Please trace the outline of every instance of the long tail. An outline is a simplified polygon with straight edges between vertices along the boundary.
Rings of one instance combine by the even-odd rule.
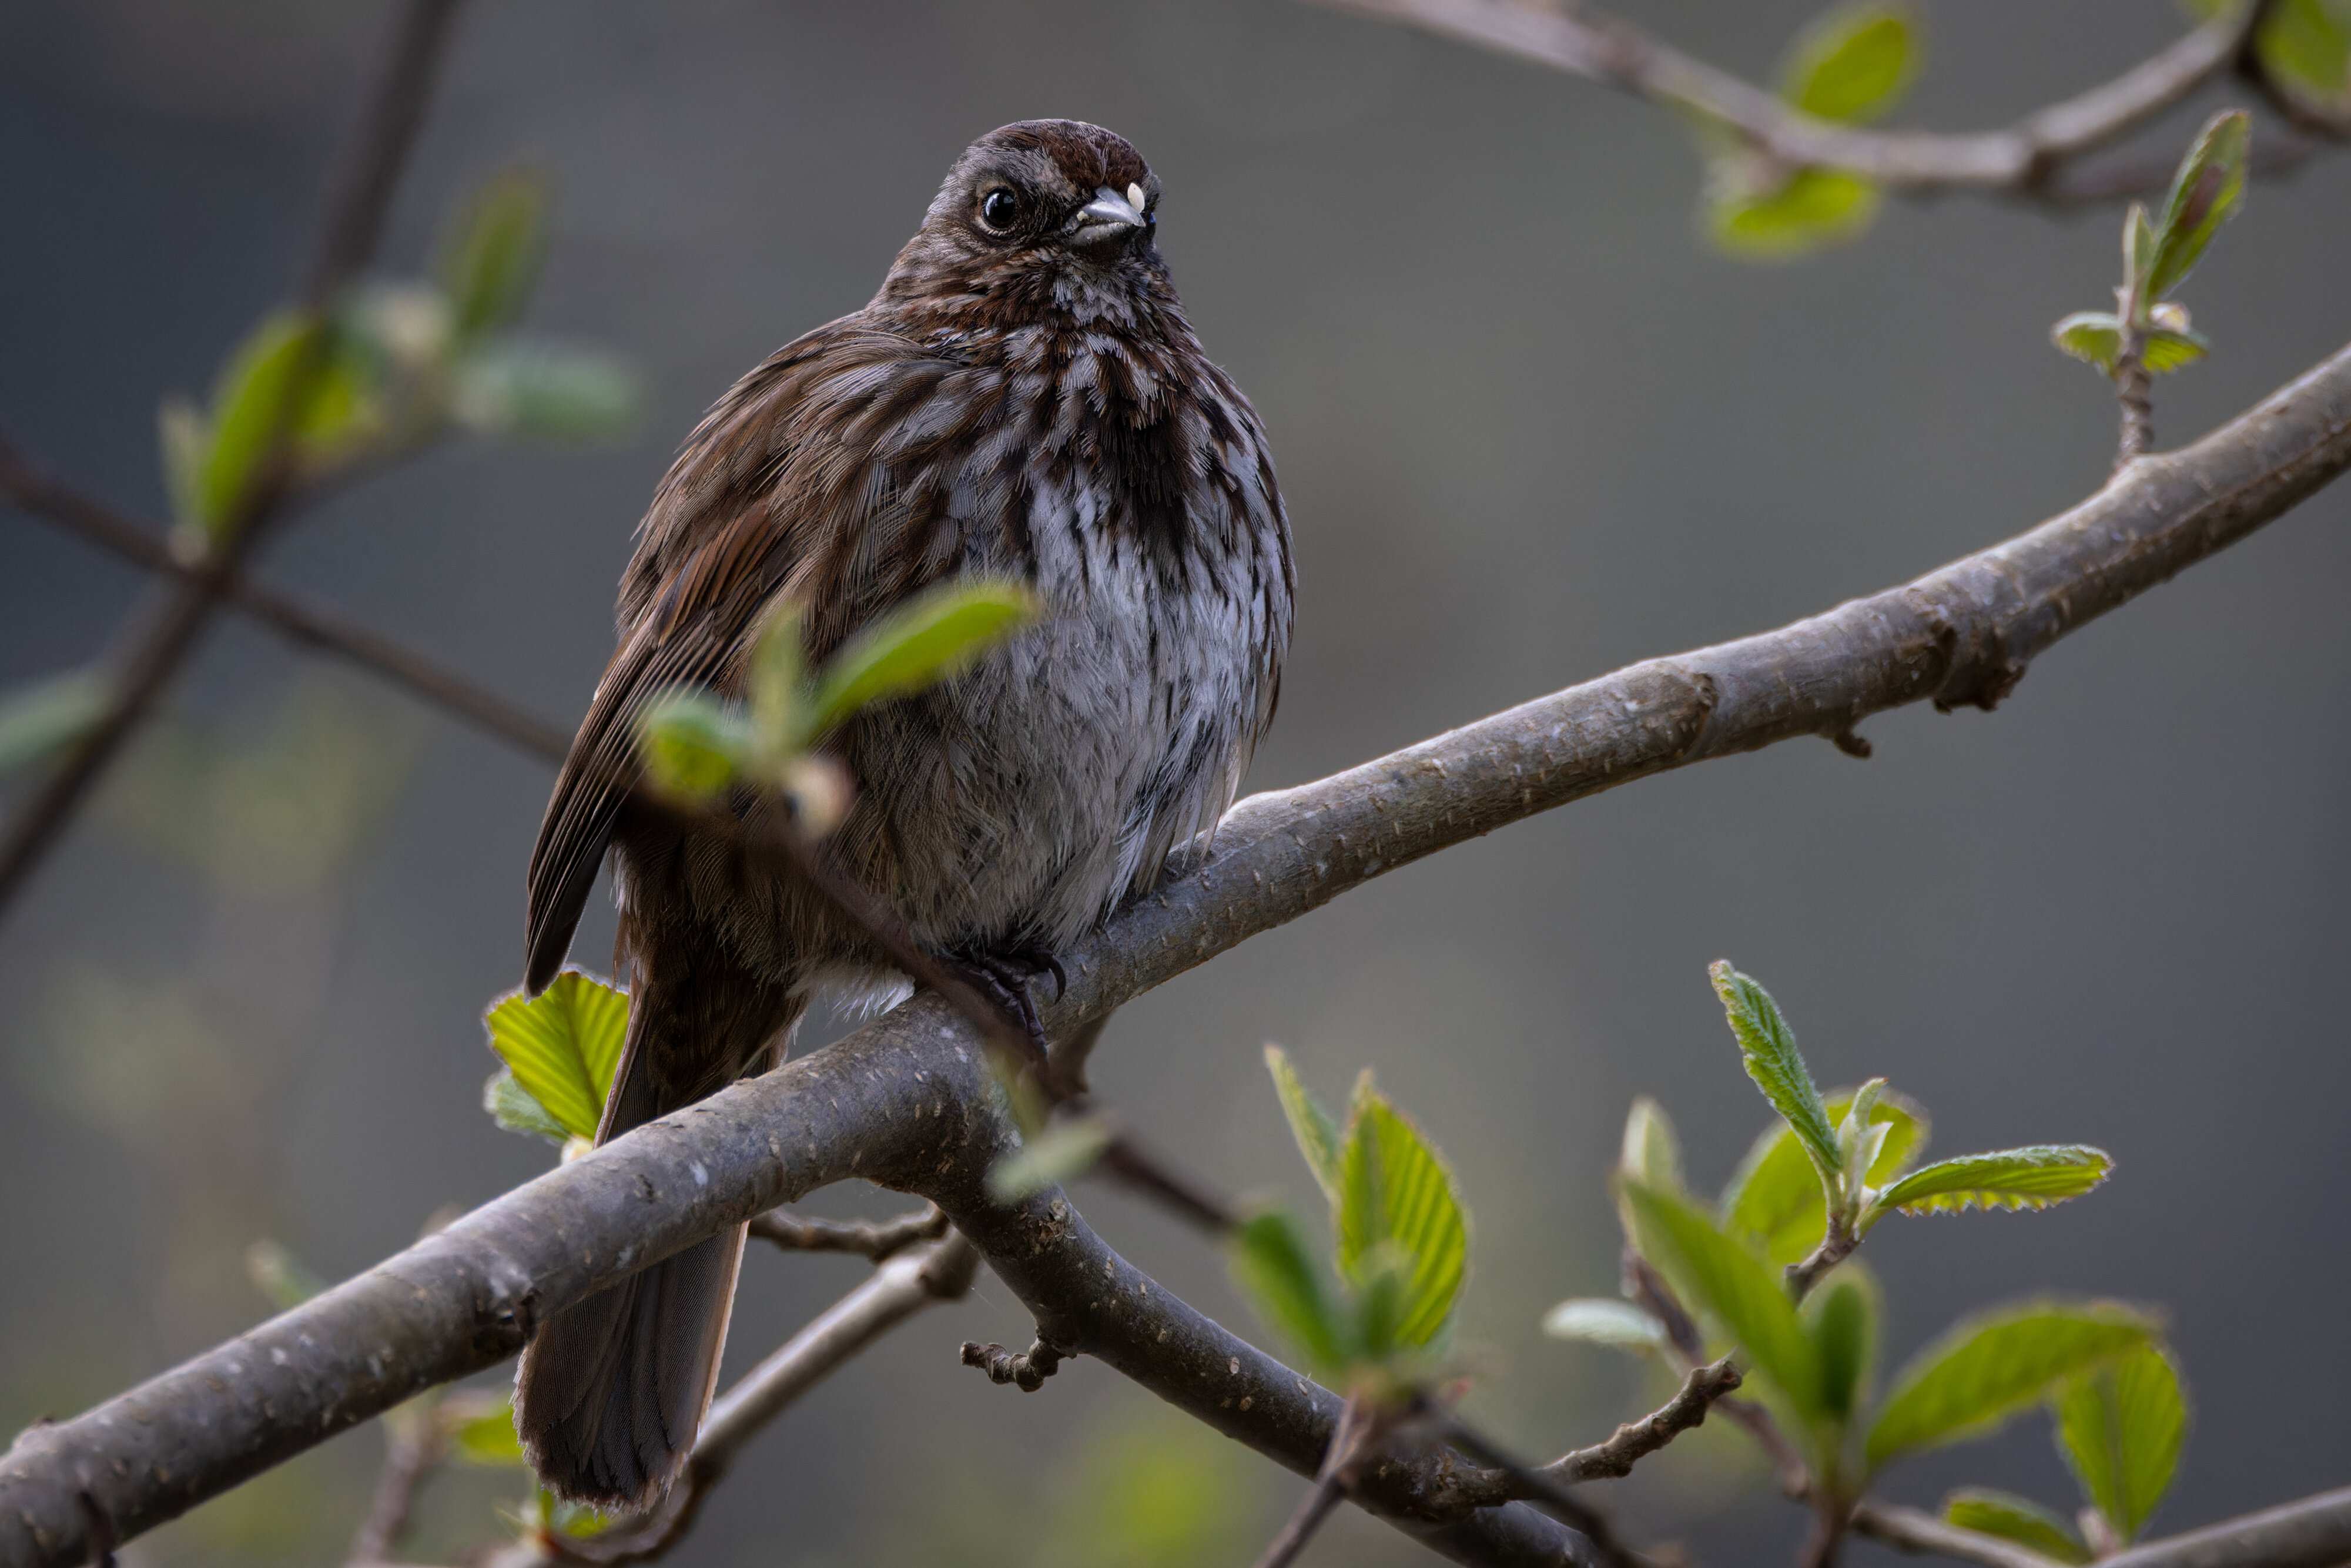
[[[523,1352],[517,1375],[516,1426],[540,1480],[559,1496],[604,1507],[641,1508],[659,1498],[683,1469],[716,1386],[746,1234],[739,1226],[645,1269],[545,1322]],[[678,974],[669,985],[645,983],[642,967],[626,1045],[597,1140],[601,1144],[704,1097],[742,1072],[765,1068],[801,1006],[738,971]]]

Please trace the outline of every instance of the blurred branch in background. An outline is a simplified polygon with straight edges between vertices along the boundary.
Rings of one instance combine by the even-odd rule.
[[[2275,0],[2241,0],[2210,8],[2210,20],[2119,77],[1996,131],[1963,134],[1868,128],[1906,89],[1919,54],[1916,15],[1901,5],[1854,4],[1834,10],[1794,45],[1781,90],[1766,90],[1700,61],[1588,5],[1555,0],[1311,0],[1333,10],[1416,27],[1622,90],[1687,116],[1709,162],[1709,225],[1728,249],[1782,256],[1859,232],[1879,191],[1922,193],[1960,190],[2064,206],[2161,191],[2172,172],[2171,160],[2125,158],[2085,167],[2086,160],[2233,70],[2247,78],[2294,130],[2266,140],[2254,173],[2278,173],[2351,134],[2351,106],[2338,110],[2295,80],[2299,60]]]
[[[506,1196],[374,1270],[78,1418],[27,1430],[0,1463],[0,1559],[52,1568],[85,1561],[93,1540],[85,1499],[124,1540],[403,1399],[511,1356],[536,1322],[661,1256],[852,1175],[935,1200],[1036,1314],[1041,1339],[1101,1359],[1214,1427],[1307,1476],[1318,1471],[1341,1402],[1160,1291],[1102,1245],[1056,1188],[1007,1202],[991,1195],[987,1173],[1019,1144],[976,1029],[937,998],[921,995],[830,1050],[724,1091],[684,1117],[651,1124]],[[1867,714],[1919,701],[1992,707],[2055,640],[2275,518],[2351,466],[2351,347],[2189,447],[2135,462],[2096,496],[2026,534],[1902,586],[1770,633],[1626,668],[1299,789],[1250,798],[1229,812],[1206,852],[1065,958],[1070,982],[1044,1021],[1062,1034],[1233,946],[1405,862],[1635,778],[1805,735],[1843,737]],[[1367,1474],[1361,1495],[1437,1550],[1466,1562],[1554,1561],[1580,1541],[1519,1504],[1437,1524],[1467,1462],[1435,1453]],[[2306,1504],[2303,1516],[2351,1514],[2351,1500]]]
[[[293,449],[298,428],[330,369],[330,312],[373,252],[398,177],[415,138],[461,0],[411,0],[401,14],[389,61],[366,110],[357,140],[333,184],[300,296],[272,350],[250,363],[235,423],[214,433],[212,464],[221,491],[204,521],[207,546],[193,569],[124,631],[110,661],[113,669],[102,707],[16,810],[0,840],[0,915],[21,890],[65,830],[93,783],[179,669],[240,567],[268,533],[296,477]]]

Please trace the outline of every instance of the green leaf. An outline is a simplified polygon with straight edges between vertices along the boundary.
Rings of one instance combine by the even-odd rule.
[[[2191,330],[2153,327],[2143,332],[2141,360],[2150,372],[2156,374],[2168,373],[2205,357],[2210,352],[2210,343],[2204,337]]]
[[[1757,982],[1732,968],[1728,961],[1717,961],[1708,971],[1740,1049],[1747,1073],[1793,1131],[1827,1187],[1838,1181],[1840,1152],[1831,1119],[1797,1047],[1793,1034],[1772,999]]]
[[[2013,1542],[2062,1563],[2079,1564],[2091,1562],[2092,1553],[2069,1521],[2037,1502],[2007,1492],[1988,1489],[1962,1489],[1949,1495],[1944,1505],[1944,1520],[1956,1526]]]
[[[504,1130],[543,1136],[561,1146],[573,1135],[520,1085],[511,1068],[502,1066],[485,1083],[483,1108],[491,1114],[496,1124]]]
[[[455,335],[462,342],[510,323],[520,312],[537,276],[545,250],[551,191],[544,174],[528,168],[513,168],[494,175],[478,186],[444,231],[435,273],[450,302]]]
[[[526,998],[517,991],[500,999],[486,1016],[492,1049],[506,1061],[522,1090],[538,1102],[569,1136],[594,1137],[625,1037],[630,1000],[625,993],[577,970],[566,970],[538,997]]]
[[[634,372],[620,360],[601,353],[542,343],[497,340],[465,355],[455,364],[451,410],[459,422],[484,434],[592,442],[622,434],[633,422],[643,398]]]
[[[1572,1299],[1559,1303],[1541,1320],[1542,1332],[1551,1337],[1608,1345],[1630,1351],[1645,1352],[1662,1347],[1666,1342],[1666,1328],[1654,1315],[1632,1302],[1613,1299]]]
[[[249,1281],[281,1312],[292,1310],[326,1291],[327,1282],[300,1261],[287,1247],[272,1239],[261,1239],[250,1244],[244,1258]]]
[[[652,700],[638,717],[639,743],[649,778],[660,789],[697,800],[716,794],[733,782],[751,747],[751,738],[741,717],[710,694],[679,689]]]
[[[845,643],[823,667],[809,732],[820,737],[865,706],[918,691],[959,674],[1040,616],[1042,604],[1028,588],[1011,580],[977,578],[939,584],[874,621]]]
[[[1808,1155],[1787,1124],[1779,1122],[1761,1134],[1723,1192],[1720,1209],[1726,1232],[1761,1243],[1771,1260],[1783,1266],[1802,1260],[1821,1243],[1826,1231],[1826,1208],[1822,1184]],[[1924,1109],[1898,1093],[1883,1092],[1870,1113],[1872,1125],[1885,1127],[1885,1139],[1866,1176],[1872,1186],[1884,1185],[1907,1166],[1927,1145],[1930,1129]],[[1842,1089],[1826,1096],[1823,1106],[1831,1119],[1841,1124],[1850,1113],[1855,1092]]]
[[[1237,1284],[1266,1323],[1304,1354],[1316,1369],[1328,1370],[1342,1366],[1347,1360],[1329,1288],[1294,1219],[1285,1211],[1268,1209],[1249,1218],[1234,1235],[1230,1267]]]
[[[182,527],[201,530],[204,477],[211,444],[211,434],[203,412],[186,396],[175,393],[163,398],[158,408],[158,434],[163,476],[172,515]]]
[[[2298,96],[2313,100],[2318,108],[2338,111],[2351,107],[2351,0],[2275,0],[2264,16],[2254,42],[2260,63],[2279,82]]]
[[[1409,1283],[1399,1309],[1398,1343],[1414,1347],[1426,1345],[1445,1328],[1466,1280],[1468,1225],[1454,1177],[1434,1147],[1373,1087],[1366,1072],[1354,1095],[1341,1155],[1338,1253],[1341,1272],[1361,1289],[1373,1254],[1384,1241],[1399,1242],[1412,1261]]]
[[[2143,317],[2145,310],[2161,297],[2152,291],[2151,281],[2158,248],[2158,235],[2142,204],[2133,203],[2126,214],[2123,236],[2126,293],[2134,303],[2134,315]]]
[[[1379,1243],[1361,1262],[1356,1270],[1354,1343],[1363,1358],[1377,1364],[1400,1352],[1416,1349],[1426,1342],[1408,1335],[1415,1261],[1405,1246],[1392,1239]]]
[[[755,643],[745,679],[751,747],[768,763],[778,763],[800,752],[806,745],[808,699],[804,664],[806,657],[798,607],[787,602],[767,619]]]
[[[1635,1243],[1643,1255],[1664,1272],[1685,1304],[1717,1320],[1743,1350],[1757,1373],[1769,1379],[1807,1423],[1822,1412],[1822,1378],[1817,1349],[1802,1326],[1780,1270],[1747,1245],[1724,1235],[1702,1209],[1680,1195],[1620,1176],[1620,1189],[1635,1221]]]
[[[2125,1542],[2135,1538],[2168,1489],[2183,1445],[2189,1420],[2188,1406],[2176,1364],[2161,1346],[2149,1343],[2063,1386],[2050,1401],[2060,1448],[2090,1500],[2103,1512]]]
[[[205,431],[208,442],[188,487],[193,516],[187,520],[216,539],[255,481],[256,471],[279,436],[293,436],[303,423],[291,405],[297,371],[311,359],[323,329],[316,318],[284,309],[266,317],[238,346],[219,375]]]
[[[1874,120],[1890,110],[1916,76],[1922,17],[1910,6],[1878,4],[1845,5],[1819,16],[1798,37],[1782,73],[1782,97],[1802,111],[1825,120],[1852,122]]]
[[[1865,1403],[1874,1377],[1881,1315],[1879,1292],[1874,1278],[1855,1263],[1848,1263],[1829,1276],[1804,1303],[1801,1317],[1816,1347],[1821,1371],[1821,1406],[1824,1413],[1841,1420],[1848,1418]]]
[[[1095,1113],[1051,1123],[1016,1151],[998,1160],[987,1172],[989,1192],[1001,1202],[1014,1202],[1073,1178],[1092,1168],[1116,1134],[1116,1126],[1109,1117]]]
[[[1270,1042],[1265,1048],[1265,1059],[1285,1116],[1304,1158],[1326,1197],[1335,1207],[1341,1200],[1341,1132],[1335,1122],[1311,1096],[1281,1048]]]
[[[450,1458],[459,1463],[484,1467],[517,1467],[527,1463],[515,1424],[510,1396],[468,1393],[451,1395],[435,1413],[444,1422]]]
[[[2118,318],[2110,313],[2084,311],[2066,316],[2051,329],[2052,341],[2061,351],[2095,366],[2111,377],[2120,352],[2122,325]]]
[[[2192,270],[2215,233],[2241,205],[2247,179],[2250,141],[2250,115],[2242,110],[2220,112],[2208,120],[2180,164],[2157,229],[2158,241],[2145,298],[2151,304],[2167,297]]]
[[[1857,175],[1836,170],[1804,168],[1761,188],[1750,185],[1743,172],[1732,172],[1726,167],[1742,161],[1736,155],[1720,159],[1710,181],[1704,217],[1708,235],[1722,251],[1754,260],[1789,260],[1826,246],[1851,241],[1868,230],[1878,206],[1881,193],[1874,183]]]
[[[2041,1209],[2084,1194],[2102,1184],[2113,1170],[2113,1159],[2102,1150],[2084,1145],[2041,1145],[1962,1156],[1932,1164],[1910,1174],[1881,1194],[1875,1206],[1881,1211],[1897,1208],[1909,1215],[1963,1211],[1970,1208]]]
[[[2043,1399],[2055,1385],[2147,1344],[2157,1331],[2152,1319],[2116,1303],[2067,1304],[2043,1301],[1996,1310],[1963,1320],[1913,1359],[1898,1375],[1866,1441],[1867,1464],[1873,1471],[1895,1456],[1987,1432],[2013,1414]]]
[[[1643,1094],[1633,1101],[1625,1127],[1618,1168],[1626,1175],[1653,1186],[1678,1191],[1683,1187],[1678,1143],[1668,1118],[1656,1100]]]
[[[110,685],[96,672],[78,671],[34,681],[0,698],[0,777],[37,762],[76,741],[106,712]]]

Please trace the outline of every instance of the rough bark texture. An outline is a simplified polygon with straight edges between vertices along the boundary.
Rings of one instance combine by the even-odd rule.
[[[488,1205],[360,1277],[71,1421],[31,1428],[0,1461],[0,1563],[61,1568],[88,1560],[93,1506],[123,1541],[426,1387],[496,1364],[517,1351],[538,1320],[660,1258],[830,1182],[857,1176],[939,1202],[1034,1311],[1046,1330],[1301,1473],[1312,1474],[1339,1403],[1166,1295],[1103,1247],[1057,1191],[1006,1210],[985,1198],[982,1176],[1010,1134],[968,1024],[924,994],[833,1048],[652,1124]],[[1243,801],[1218,829],[1212,846],[1065,960],[1071,983],[1047,1018],[1057,1037],[1256,933],[1301,915],[1384,871],[1540,811],[1651,773],[1806,734],[1844,737],[1865,715],[1919,700],[1991,706],[2014,686],[2030,659],[2060,637],[2282,514],[2351,464],[2351,350],[2346,349],[2192,448],[2137,462],[2094,498],[2027,534],[1898,588],[1777,632],[1639,665],[1514,709],[1317,783]],[[1440,1526],[1450,1456],[1367,1474],[1361,1495],[1462,1562],[1578,1562],[1583,1540],[1519,1504]]]

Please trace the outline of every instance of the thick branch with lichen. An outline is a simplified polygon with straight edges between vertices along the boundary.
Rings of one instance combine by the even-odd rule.
[[[925,993],[835,1047],[638,1130],[492,1203],[359,1278],[71,1421],[32,1428],[0,1461],[0,1562],[57,1568],[87,1560],[96,1517],[117,1541],[131,1537],[421,1390],[510,1356],[538,1321],[657,1259],[831,1182],[860,1176],[937,1201],[1029,1305],[1052,1342],[1101,1358],[1211,1425],[1306,1475],[1317,1468],[1340,1402],[1168,1296],[1110,1252],[1055,1191],[1008,1209],[985,1197],[987,1166],[1013,1141],[971,1025]],[[1844,737],[1869,714],[1918,701],[1991,706],[2056,639],[2275,518],[2351,465],[2351,350],[2345,350],[2190,448],[2137,461],[2091,499],[2026,534],[1904,585],[1769,633],[1635,666],[1516,708],[1314,784],[1241,802],[1199,853],[1065,959],[1070,983],[1046,1019],[1057,1038],[1258,932],[1297,917],[1384,871],[1520,819],[1641,777],[1802,735]],[[1555,1561],[1581,1540],[1523,1506],[1478,1510],[1449,1522],[1451,1455],[1371,1468],[1355,1494],[1463,1562]]]

